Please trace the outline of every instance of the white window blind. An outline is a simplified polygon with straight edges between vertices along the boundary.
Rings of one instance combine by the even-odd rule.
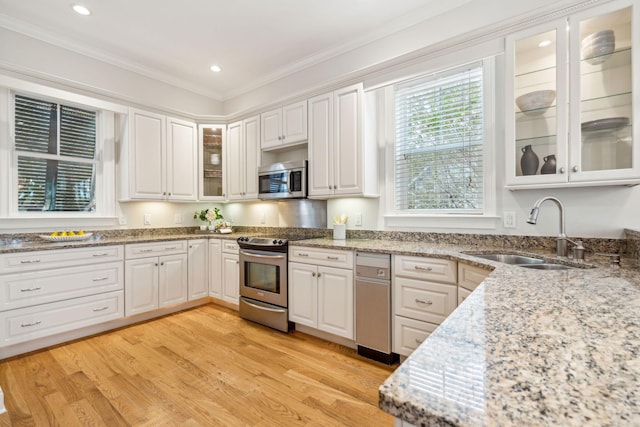
[[[16,94],[14,98],[15,134],[15,149],[17,157],[18,181],[18,211],[95,212],[95,196],[97,112],[91,111]]]
[[[483,75],[482,64],[478,63],[457,70],[399,84],[395,87],[396,135],[395,160],[396,210],[408,212],[459,213],[483,213],[483,144],[484,134],[483,111]]]

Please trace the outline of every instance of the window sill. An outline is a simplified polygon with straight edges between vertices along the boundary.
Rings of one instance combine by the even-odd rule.
[[[450,229],[457,232],[462,229],[479,230],[496,230],[498,222],[501,218],[494,215],[457,215],[453,214],[431,215],[412,214],[400,215],[384,215],[385,229],[402,229],[411,228],[411,230],[420,229],[433,229],[437,231],[444,229]]]

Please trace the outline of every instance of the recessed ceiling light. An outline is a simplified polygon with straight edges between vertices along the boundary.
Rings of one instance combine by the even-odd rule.
[[[538,47],[546,47],[551,45],[552,44],[551,40],[542,40],[538,45]]]
[[[85,6],[78,4],[76,4],[72,6],[72,7],[75,12],[81,15],[86,16],[91,15],[91,11],[87,8]]]
[[[210,68],[211,71],[215,72],[219,72],[223,69],[217,65],[212,65]]]

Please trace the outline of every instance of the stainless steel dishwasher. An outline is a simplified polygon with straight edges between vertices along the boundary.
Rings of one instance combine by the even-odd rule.
[[[355,295],[356,309],[356,341],[358,353],[363,356],[389,364],[397,362],[397,355],[392,354],[391,339],[391,280],[390,269],[391,263],[389,254],[380,254],[360,252],[356,252],[356,259],[355,263],[356,269]]]

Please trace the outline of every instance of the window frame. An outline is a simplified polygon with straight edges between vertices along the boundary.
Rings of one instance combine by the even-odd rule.
[[[435,230],[450,229],[456,230],[465,229],[496,229],[499,218],[496,214],[496,175],[495,142],[497,137],[495,128],[496,116],[496,90],[498,86],[496,82],[496,56],[492,56],[459,63],[446,68],[437,68],[403,79],[397,80],[384,87],[385,121],[385,180],[386,194],[384,198],[384,227],[390,229],[407,229]],[[466,212],[427,210],[396,210],[396,170],[395,99],[394,86],[418,78],[435,77],[441,73],[450,73],[467,67],[475,63],[481,63],[483,70],[483,107],[484,111],[483,152],[483,205],[482,212],[474,213]]]
[[[36,224],[41,227],[45,224],[45,228],[68,226],[68,220],[72,218],[77,226],[102,226],[113,225],[116,217],[116,164],[115,159],[116,121],[118,114],[127,114],[126,107],[106,101],[6,76],[0,76],[0,122],[5,122],[5,128],[0,130],[4,136],[0,142],[0,166],[9,172],[0,177],[0,228],[31,228]],[[18,210],[18,172],[17,168],[19,151],[15,149],[15,94],[88,110],[96,111],[96,150],[95,195],[96,209],[92,212],[49,211],[39,212]]]

